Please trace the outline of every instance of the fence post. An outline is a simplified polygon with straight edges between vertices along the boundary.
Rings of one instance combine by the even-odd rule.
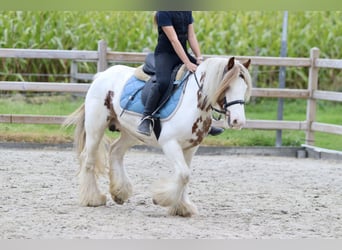
[[[288,11],[285,11],[284,14],[283,21],[283,25],[281,39],[281,47],[280,56],[282,57],[286,57],[287,55],[287,38],[288,18]],[[279,72],[279,89],[284,89],[286,84],[286,68],[285,66],[281,66]],[[278,98],[278,102],[277,119],[279,120],[283,120],[284,106],[284,102],[283,98]],[[282,146],[282,130],[280,129],[276,131],[276,147],[278,147]]]
[[[107,58],[107,44],[104,40],[100,40],[98,43],[98,59],[97,68],[97,72],[101,72],[107,69],[108,65]]]
[[[70,70],[70,82],[73,83],[77,83],[77,79],[78,67],[77,62],[76,60],[72,60]]]
[[[253,65],[252,78],[252,87],[255,88],[257,87],[258,78],[259,70],[259,66],[257,65]],[[250,102],[253,104],[257,103],[256,102],[256,97],[252,96],[250,99]],[[259,56],[260,52],[260,51],[259,47],[256,47],[255,52],[255,56]]]
[[[308,83],[309,97],[307,101],[307,109],[306,120],[307,124],[306,133],[306,138],[305,143],[308,145],[314,145],[314,132],[312,129],[312,124],[316,119],[316,101],[313,97],[314,91],[316,91],[318,87],[318,67],[316,67],[316,60],[319,56],[320,52],[318,48],[312,48],[310,51],[310,57],[311,65],[309,71],[309,81]]]

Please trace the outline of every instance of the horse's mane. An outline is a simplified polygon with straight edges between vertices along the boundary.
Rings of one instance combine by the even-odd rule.
[[[215,93],[213,96],[212,102],[220,102],[224,99],[224,94],[229,88],[232,82],[241,74],[245,80],[247,85],[247,89],[245,95],[245,101],[249,100],[251,94],[252,84],[251,77],[248,71],[239,61],[235,60],[234,66],[227,73],[227,66],[228,60],[219,58],[210,58],[206,60],[209,66],[211,67],[207,67],[206,76],[205,81],[208,81],[207,83],[205,82],[204,85],[208,86],[208,84],[218,83],[217,87],[213,85]]]

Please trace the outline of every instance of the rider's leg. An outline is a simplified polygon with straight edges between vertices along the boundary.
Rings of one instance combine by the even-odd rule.
[[[148,96],[146,102],[144,109],[143,117],[141,122],[139,126],[138,127],[137,132],[149,136],[151,135],[151,130],[153,119],[151,115],[155,110],[156,109],[160,99],[161,93],[160,95],[159,87],[157,83],[155,83],[152,87]]]
[[[179,60],[177,56],[173,56],[167,53],[160,54],[155,54],[155,60],[156,82],[152,87],[147,99],[144,110],[142,119],[140,124],[138,127],[137,132],[149,136],[151,135],[151,128],[153,124],[153,117],[151,116],[158,106],[160,100],[168,88],[170,83],[171,75],[173,68],[178,64]]]

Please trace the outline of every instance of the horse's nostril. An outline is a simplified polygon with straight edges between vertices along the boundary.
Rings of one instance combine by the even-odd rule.
[[[234,125],[238,124],[238,120],[236,119],[234,119],[233,122]]]

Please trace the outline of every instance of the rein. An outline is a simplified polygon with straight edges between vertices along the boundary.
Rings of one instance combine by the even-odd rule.
[[[195,72],[191,72],[192,75],[193,73],[198,87],[201,91],[203,86],[204,85],[200,85]]]

